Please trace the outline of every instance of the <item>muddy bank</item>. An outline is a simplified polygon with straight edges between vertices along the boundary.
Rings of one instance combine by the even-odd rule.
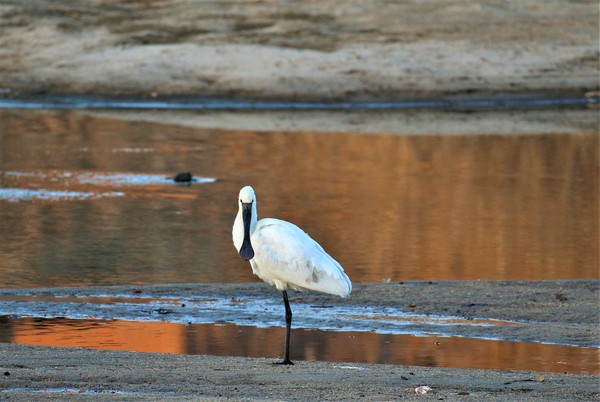
[[[34,2],[4,1],[0,9],[1,30],[0,91],[4,97],[35,93],[73,93],[122,94],[158,97],[163,95],[184,94],[231,98],[364,99],[469,93],[587,91],[597,89],[598,38],[597,33],[598,7],[595,1],[564,2],[557,0],[541,2],[534,0],[511,2],[450,0],[443,3],[368,1],[359,0],[335,4],[316,1],[267,3],[238,1],[203,4],[186,1],[115,2],[99,0],[94,2],[58,0]]]
[[[102,400],[106,399],[133,400],[295,400],[303,401],[322,400],[475,400],[480,401],[549,400],[590,401],[597,400],[599,394],[597,376],[515,371],[449,369],[344,363],[306,362],[299,361],[293,366],[273,365],[271,360],[227,357],[193,356],[91,350],[82,349],[37,347],[18,345],[0,344],[1,364],[0,397],[9,400]],[[415,394],[415,388],[425,384],[433,389],[425,396]]]

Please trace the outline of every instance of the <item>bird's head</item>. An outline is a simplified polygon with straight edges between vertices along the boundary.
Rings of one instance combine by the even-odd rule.
[[[239,195],[239,199],[240,203],[245,204],[252,204],[255,200],[255,194],[253,188],[250,186],[244,186],[240,191]]]

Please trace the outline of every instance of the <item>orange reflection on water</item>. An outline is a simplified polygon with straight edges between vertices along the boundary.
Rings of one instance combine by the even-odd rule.
[[[195,175],[218,178],[217,183],[167,188],[103,188],[99,191],[124,191],[126,196],[79,202],[3,202],[0,211],[0,282],[15,287],[137,283],[244,282],[256,280],[247,264],[240,261],[231,244],[231,225],[237,211],[235,199],[241,186],[252,183],[257,193],[260,217],[278,217],[298,224],[340,261],[354,282],[370,282],[416,280],[526,280],[599,278],[599,138],[598,134],[558,135],[405,136],[378,134],[220,131],[86,116],[76,112],[0,112],[4,129],[0,132],[0,171],[149,172],[168,175],[191,170]],[[15,185],[8,178],[0,176],[0,188]],[[133,149],[141,152],[114,152]]]
[[[1,319],[0,339],[4,342],[35,345],[63,347],[85,347],[98,349],[121,350],[130,350],[142,352],[156,352],[180,354],[185,352],[184,346],[180,340],[184,335],[185,326],[162,322],[144,323],[121,321],[74,320],[57,318],[53,319],[42,319],[32,318],[20,320]]]
[[[533,371],[600,374],[600,357],[598,348],[585,348],[524,342],[515,342],[439,336],[419,337],[408,335],[384,335],[366,332],[327,332],[316,330],[295,329],[292,333],[292,357],[299,360],[321,360],[325,361],[464,368],[519,370]],[[230,325],[185,325],[161,322],[146,322],[46,319],[10,319],[4,318],[0,327],[0,341],[13,343],[65,347],[80,347],[147,352],[279,358],[283,343],[284,328],[261,328]]]

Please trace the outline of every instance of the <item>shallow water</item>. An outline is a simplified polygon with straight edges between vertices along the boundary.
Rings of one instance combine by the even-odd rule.
[[[265,328],[282,325],[282,304],[269,298],[259,297],[226,297],[198,296],[190,299],[155,297],[134,298],[125,296],[112,297],[108,296],[96,296],[82,297],[61,295],[40,297],[36,296],[0,296],[0,317],[4,317],[7,321],[31,317],[59,317],[73,319],[84,319],[92,317],[103,320],[142,321],[158,321],[185,324],[232,324]],[[427,315],[411,313],[395,307],[377,307],[346,304],[337,307],[325,304],[310,305],[301,303],[294,303],[294,328],[314,329],[349,332],[376,332],[380,334],[407,334],[419,336],[425,336],[433,334],[442,336],[461,335],[466,327],[478,327],[477,335],[472,334],[473,337],[486,338],[494,337],[493,327],[514,326],[529,326],[530,324],[521,322],[447,315]]]
[[[379,334],[367,332],[331,332],[318,330],[294,329],[291,354],[295,360],[322,360],[335,362],[374,363],[438,367],[497,369],[531,370],[540,372],[599,373],[597,349],[557,345],[544,345],[537,343],[435,336],[421,337],[410,335]],[[4,319],[0,328],[0,341],[36,345],[63,346],[146,352],[256,357],[280,359],[280,347],[283,343],[284,329],[275,327],[259,328],[250,326],[195,324],[185,325],[166,322],[149,322],[121,321],[28,318],[15,320]]]
[[[463,99],[459,98],[451,99],[445,99],[385,101],[377,102],[372,101],[362,102],[329,102],[267,101],[253,101],[229,99],[213,99],[190,97],[154,99],[132,98],[128,99],[92,96],[35,96],[22,99],[0,99],[0,108],[18,109],[131,109],[160,110],[214,110],[249,111],[310,110],[388,110],[425,109],[461,110],[486,109],[534,108],[547,107],[580,107],[590,104],[598,104],[598,96],[565,95],[560,96],[509,95],[481,98]]]
[[[354,282],[497,279],[518,280],[565,279],[598,279],[598,135],[476,136],[407,136],[339,133],[222,131],[95,118],[73,111],[48,112],[0,110],[0,282],[4,288],[103,285],[257,281],[247,263],[237,256],[231,242],[231,226],[237,210],[236,196],[242,185],[253,184],[258,196],[259,215],[278,217],[297,223],[338,259]],[[294,354],[303,359],[533,370],[595,372],[587,367],[597,363],[596,349],[479,339],[439,338],[443,331],[427,333],[372,333],[356,328],[331,328],[299,323]],[[21,314],[4,320],[0,329],[3,341],[55,345],[130,349],[151,332],[155,351],[276,357],[282,333],[280,310],[264,323],[255,320],[225,325],[177,322],[160,323],[160,311],[148,322],[137,322],[126,316],[114,321],[98,312],[77,316],[70,307],[62,320],[56,312],[41,321],[31,306],[20,312],[11,307],[1,314]],[[176,173],[191,171],[198,180],[188,185],[175,184],[171,179]],[[421,325],[404,316],[387,327]],[[438,342],[450,346],[440,354]]]
[[[2,126],[0,137],[0,281],[6,287],[29,287],[100,284],[210,282],[245,282],[255,280],[248,265],[238,258],[230,240],[239,188],[250,183],[258,193],[259,216],[278,217],[297,223],[340,261],[353,281],[452,280],[491,279],[598,279],[598,135],[479,136],[417,136],[221,131],[95,118],[72,112],[17,112],[0,110]],[[189,170],[198,178],[217,179],[181,187],[164,178]]]

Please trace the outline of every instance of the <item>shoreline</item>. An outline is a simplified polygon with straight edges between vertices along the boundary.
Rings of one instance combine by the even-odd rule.
[[[227,111],[251,112],[298,111],[310,112],[363,111],[398,111],[419,110],[476,112],[480,111],[541,110],[553,109],[580,110],[588,108],[596,108],[600,101],[600,92],[594,91],[543,91],[539,92],[519,92],[447,94],[422,94],[413,97],[405,96],[358,100],[346,99],[323,99],[312,97],[298,99],[290,98],[229,98],[194,96],[190,95],[149,96],[81,94],[33,94],[3,97],[0,93],[0,108],[10,109],[55,110],[107,109],[118,110],[164,110],[183,111],[187,110],[212,112]]]
[[[428,399],[492,401],[539,400],[595,401],[600,394],[598,376],[519,371],[456,369],[365,364],[296,361],[294,366],[273,365],[271,359],[220,357],[201,355],[192,356],[67,348],[38,347],[0,343],[0,352],[3,356],[0,368],[4,374],[0,380],[0,396],[11,399],[36,401],[47,400],[113,400],[116,396],[121,400],[246,400],[295,400],[299,401],[322,400],[417,400]],[[415,387],[428,386],[432,389],[426,396],[415,394]]]
[[[290,301],[298,309],[303,308],[304,314],[296,318],[297,325],[310,329],[329,328],[334,330],[394,333],[394,320],[407,320],[402,314],[463,319],[464,325],[446,326],[445,335],[564,345],[596,348],[600,347],[600,334],[597,302],[600,292],[600,280],[575,280],[570,281],[415,281],[395,283],[356,283],[352,295],[347,299],[340,299],[312,292],[290,292]],[[237,284],[219,284],[91,286],[44,289],[0,289],[0,309],[9,314],[38,317],[68,317],[71,309],[75,315],[71,318],[84,316],[102,319],[155,320],[149,317],[144,303],[133,305],[120,302],[121,299],[160,300],[182,300],[186,306],[168,309],[169,314],[161,316],[160,320],[176,323],[225,323],[262,326],[279,319],[280,294],[261,282]],[[354,324],[349,309],[359,316],[368,316],[370,309],[380,309],[390,316],[390,321],[374,319],[365,324],[360,319]],[[423,323],[418,320],[405,328],[422,333],[441,331],[434,325]],[[274,311],[245,309],[253,300],[261,300],[277,307]],[[336,324],[320,322],[318,317],[325,314],[310,307],[327,305],[331,320],[335,318]],[[511,322],[513,325],[468,325],[469,320],[491,320]],[[114,298],[110,311],[104,311],[93,299]],[[207,310],[200,321],[189,321],[203,309]],[[228,302],[233,298],[245,301],[232,305]],[[79,304],[76,308],[68,306],[72,303]],[[344,319],[350,326],[343,327]]]

